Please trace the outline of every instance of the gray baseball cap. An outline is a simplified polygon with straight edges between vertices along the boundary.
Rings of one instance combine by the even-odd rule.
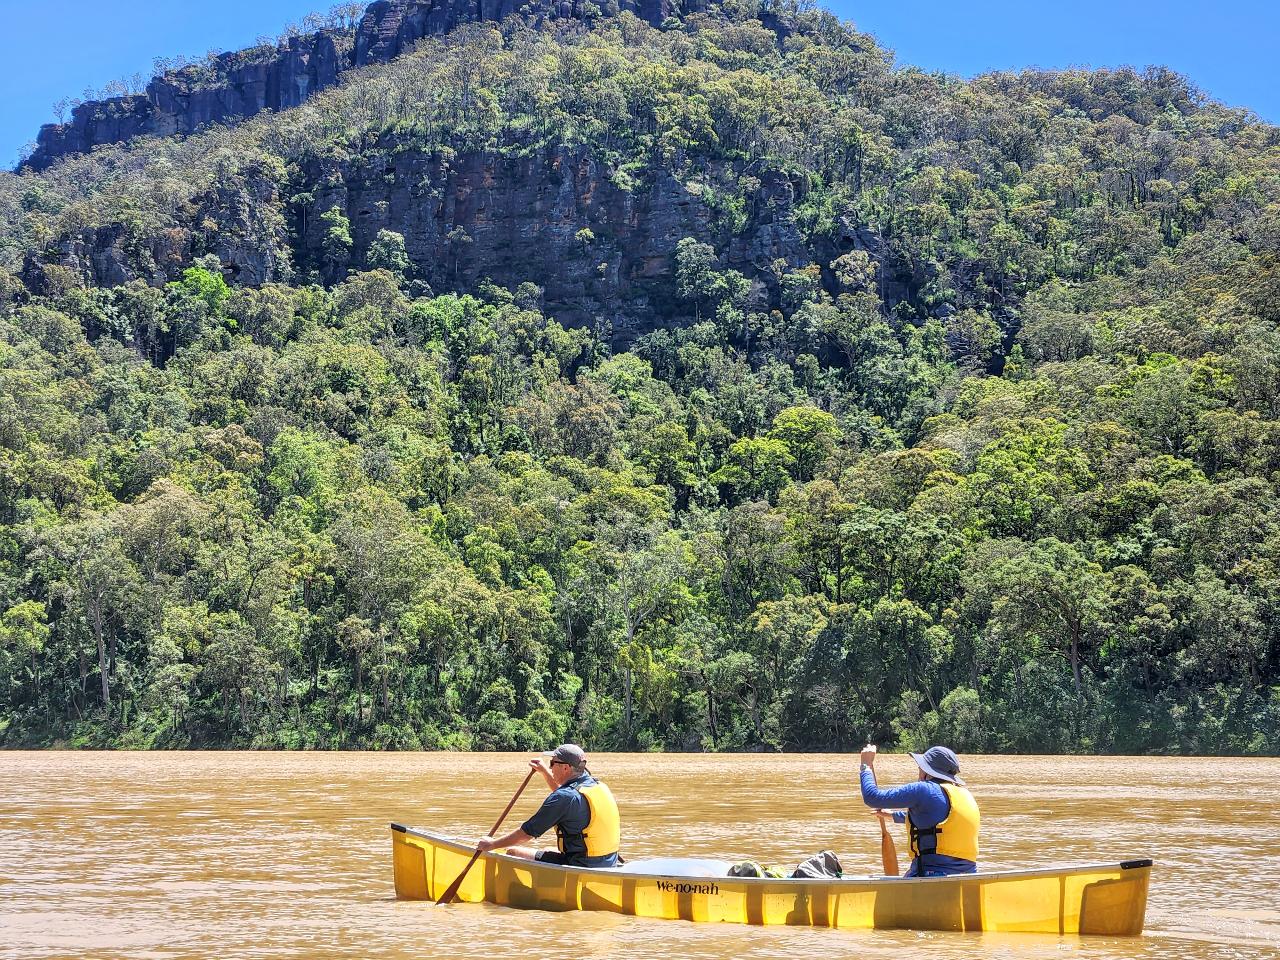
[[[550,756],[552,760],[566,763],[576,769],[585,769],[587,760],[584,750],[576,744],[567,743],[561,745],[552,751],[548,751],[543,755]]]

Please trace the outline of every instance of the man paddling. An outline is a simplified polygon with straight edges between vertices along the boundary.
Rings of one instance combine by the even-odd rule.
[[[976,872],[980,818],[976,802],[959,775],[959,763],[955,753],[947,747],[932,746],[922,754],[910,754],[919,767],[918,782],[887,790],[878,787],[874,770],[877,747],[869,743],[861,753],[861,791],[864,802],[880,816],[892,816],[895,822],[907,824],[913,861],[905,877],[935,877]],[[889,811],[900,806],[906,810]]]
[[[584,867],[612,867],[617,865],[620,840],[620,823],[617,805],[607,785],[595,779],[587,769],[585,752],[576,744],[563,744],[549,754],[549,764],[539,757],[530,761],[530,766],[542,774],[551,792],[537,812],[518,828],[502,837],[482,839],[476,846],[482,852],[503,848],[510,855],[545,863]],[[557,836],[557,850],[536,850],[520,845],[532,841],[554,826]]]

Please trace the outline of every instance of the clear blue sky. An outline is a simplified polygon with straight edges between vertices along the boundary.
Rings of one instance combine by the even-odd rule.
[[[1280,49],[1280,0],[1161,0],[914,0],[828,0],[823,4],[896,51],[899,62],[968,76],[994,69],[1164,64],[1184,74],[1218,101],[1249,108],[1271,122],[1280,122],[1280,87],[1272,66]],[[187,3],[170,0],[0,0],[0,151],[0,164],[10,167],[22,145],[34,139],[40,125],[53,119],[51,106],[56,100],[137,72],[149,73],[155,57],[242,48],[331,3],[300,0],[220,0],[216,3]]]

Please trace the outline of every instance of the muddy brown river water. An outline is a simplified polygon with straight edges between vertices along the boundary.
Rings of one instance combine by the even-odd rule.
[[[963,770],[983,809],[983,869],[1152,857],[1156,861],[1145,935],[1137,940],[764,928],[637,919],[607,914],[525,912],[483,905],[436,906],[393,899],[388,821],[478,836],[490,826],[524,775],[524,755],[461,754],[75,753],[0,753],[0,958],[451,958],[800,958],[805,957],[1280,958],[1280,760],[1121,758],[965,757]],[[591,766],[616,792],[624,820],[624,850],[630,858],[679,854],[790,865],[823,847],[838,850],[848,872],[878,873],[878,828],[855,795],[856,756],[599,755]],[[914,766],[907,756],[885,756],[878,765],[882,784],[914,779]],[[534,784],[508,822],[518,824],[540,799]]]

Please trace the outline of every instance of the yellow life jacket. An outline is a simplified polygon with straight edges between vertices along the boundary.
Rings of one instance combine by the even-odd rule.
[[[590,813],[588,826],[583,832],[587,857],[600,857],[618,853],[620,845],[620,819],[617,804],[609,787],[603,782],[596,781],[588,785],[573,787],[587,800]],[[564,835],[562,830],[557,826],[557,843],[560,850],[564,853]]]
[[[913,823],[908,812],[907,823],[910,833],[910,850],[914,858],[934,854],[977,862],[979,851],[978,839],[980,823],[980,816],[977,804],[972,795],[967,789],[948,783],[940,783],[949,804],[948,815],[934,827],[920,827]]]

